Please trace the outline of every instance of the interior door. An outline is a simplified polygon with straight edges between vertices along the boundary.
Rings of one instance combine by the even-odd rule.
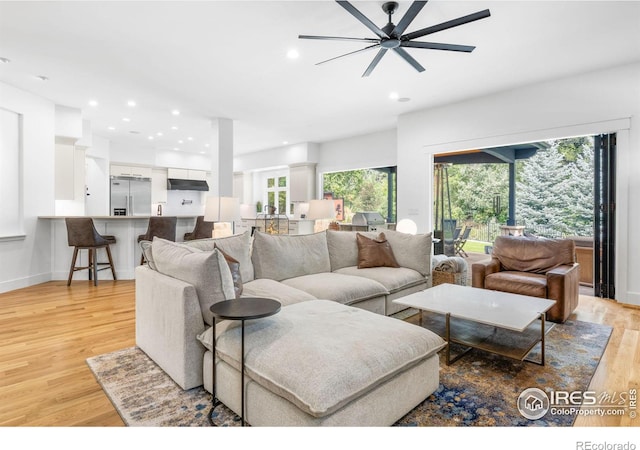
[[[616,205],[615,199],[616,171],[616,133],[598,135],[594,137],[594,186],[595,200],[594,229],[594,296],[605,298],[615,299],[615,231],[616,219],[615,215]]]

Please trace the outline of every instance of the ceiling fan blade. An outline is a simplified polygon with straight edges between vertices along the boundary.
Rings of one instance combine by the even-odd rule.
[[[463,52],[472,52],[475,48],[475,46],[471,46],[439,43],[428,42],[402,41],[401,43],[401,47],[417,48],[439,50],[443,50]]]
[[[488,17],[490,16],[490,11],[488,9],[445,22],[407,34],[402,36],[402,40],[410,40],[458,26]]]
[[[369,43],[376,43],[380,41],[378,39],[370,38],[357,38],[345,37],[323,36],[299,35],[299,39],[325,40],[351,41]]]
[[[395,47],[397,48],[392,49],[419,72],[423,72],[425,70],[423,66],[422,66],[410,55],[405,50],[400,47]]]
[[[414,1],[400,21],[396,26],[392,33],[398,36],[402,35],[406,29],[411,23],[419,13],[425,5],[426,5],[427,1]]]
[[[381,29],[372,22],[350,3],[347,1],[340,1],[336,0],[337,3],[345,9],[359,21],[363,24],[379,37],[381,38],[389,38],[389,36]]]
[[[388,50],[384,48],[381,48],[363,74],[362,77],[368,77],[372,72],[386,52]]]
[[[320,65],[340,58],[359,53],[375,48],[380,46],[379,44],[375,44],[375,45],[370,46],[354,51],[335,57],[320,62],[315,64],[316,65]]]

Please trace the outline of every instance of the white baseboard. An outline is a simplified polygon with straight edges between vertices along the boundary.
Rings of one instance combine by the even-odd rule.
[[[39,284],[47,282],[53,279],[51,273],[41,273],[43,274],[32,275],[32,276],[11,280],[0,282],[0,293],[3,293]]]

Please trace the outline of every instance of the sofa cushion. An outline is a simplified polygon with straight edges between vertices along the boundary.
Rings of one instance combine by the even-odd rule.
[[[391,247],[382,231],[376,238],[369,238],[358,232],[356,238],[358,249],[358,268],[393,267],[399,267]]]
[[[248,283],[244,284],[243,297],[257,297],[270,298],[278,301],[284,306],[304,301],[313,300],[317,299],[313,295],[301,290],[271,279],[256,279]]]
[[[334,273],[367,278],[373,280],[381,284],[391,293],[425,283],[427,279],[415,270],[401,267],[395,268],[383,267],[359,269],[358,267],[347,267],[338,270]]]
[[[245,366],[248,376],[263,387],[295,404],[301,410],[315,417],[327,416],[357,398],[435,354],[445,345],[443,339],[424,328],[399,320],[324,300],[313,300],[288,306],[276,315],[245,323]],[[240,327],[235,327],[220,335],[216,344],[217,356],[240,371]]]
[[[216,245],[223,251],[238,261],[240,265],[240,271],[242,279],[245,283],[254,279],[254,270],[251,258],[251,250],[252,240],[251,233],[248,231],[244,233],[227,237],[211,239],[207,238],[184,242],[185,245],[207,251],[212,251]]]
[[[539,273],[545,273],[554,268],[566,264],[573,264],[575,260],[575,243],[569,239],[562,239],[558,240],[552,239],[505,236],[504,236],[498,236],[493,244],[492,256],[499,260],[503,270]]]
[[[430,276],[431,270],[432,237],[431,233],[415,235],[406,234],[393,230],[384,230],[385,235],[394,253],[396,260],[401,267],[405,267],[415,270],[426,277]],[[331,266],[331,270],[335,271],[344,268],[358,265],[358,248],[356,240],[357,232],[327,230],[326,234]],[[370,238],[374,238],[379,234],[375,232],[364,232],[363,235]]]
[[[310,294],[319,299],[326,299],[335,301],[344,304],[352,304],[360,301],[385,295],[389,293],[383,285],[376,281],[362,277],[351,276],[337,273],[327,272],[301,276],[282,281],[283,284],[302,290]]]
[[[431,272],[432,237],[431,233],[411,235],[393,230],[386,230],[385,235],[393,251],[397,261],[400,266],[412,269],[426,277],[430,276]]]
[[[326,272],[330,272],[331,268],[325,232],[306,235],[272,235],[256,231],[254,237],[252,256],[256,278],[266,278],[279,281],[304,275]]]
[[[154,237],[152,244],[152,251],[158,272],[184,281],[193,285],[196,291],[204,321],[208,324],[212,324],[213,316],[209,309],[216,302],[235,298],[235,292],[231,272],[225,258],[219,250],[205,251],[156,237]]]
[[[547,280],[545,275],[528,272],[503,271],[488,275],[485,279],[485,289],[495,290],[509,292],[517,294],[543,298],[547,298]]]

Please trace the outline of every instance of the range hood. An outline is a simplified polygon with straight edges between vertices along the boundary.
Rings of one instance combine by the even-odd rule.
[[[167,190],[180,190],[203,191],[209,191],[209,187],[206,181],[202,180],[176,179],[174,178],[168,178],[167,181]]]

